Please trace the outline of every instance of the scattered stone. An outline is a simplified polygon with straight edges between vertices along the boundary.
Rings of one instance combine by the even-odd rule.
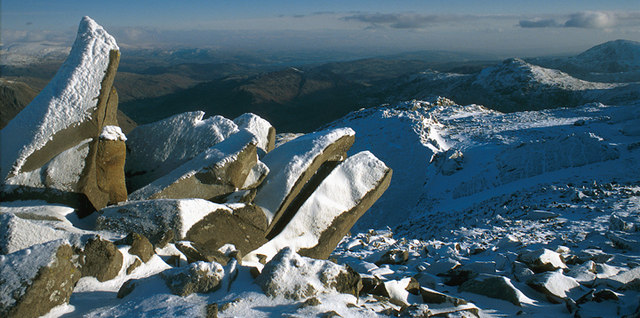
[[[230,258],[223,253],[217,250],[213,250],[203,246],[199,246],[195,244],[190,244],[190,242],[176,242],[175,247],[187,257],[187,262],[190,263],[202,261],[203,262],[215,262],[221,264],[222,266],[226,266],[230,259]]]
[[[464,305],[469,303],[466,300],[447,295],[432,289],[421,287],[420,290],[420,294],[424,303],[431,304],[441,304],[448,303],[454,306],[459,306]]]
[[[574,266],[566,275],[572,277],[577,281],[583,284],[591,282],[594,282],[597,276],[596,273],[596,263],[590,260],[582,264]]]
[[[613,291],[609,289],[603,289],[595,292],[594,293],[594,301],[599,302],[605,301],[608,300],[618,301],[619,299],[618,295]]]
[[[260,276],[256,277],[256,282],[269,297],[283,296],[290,299],[299,300],[329,292],[349,293],[357,297],[362,287],[360,275],[347,266],[341,266],[329,261],[321,260],[316,260],[298,255],[289,248],[284,248],[265,265]]]
[[[413,304],[409,306],[406,306],[408,307],[402,309],[400,313],[400,317],[406,317],[425,318],[432,317],[432,313],[429,309],[429,306],[425,304]]]
[[[129,275],[137,268],[142,265],[142,261],[138,258],[136,257],[134,261],[131,265],[127,267],[126,272],[127,275]]]
[[[530,269],[537,273],[548,271],[554,271],[554,270],[567,268],[560,254],[556,252],[546,249],[538,249],[540,250],[530,251],[524,252],[518,255],[518,260],[528,265]]]
[[[74,287],[81,275],[72,262],[73,251],[70,245],[65,240],[58,240],[37,245],[0,257],[0,317],[36,317],[46,314],[54,307],[68,302]]]
[[[378,266],[379,266],[383,264],[390,264],[394,265],[399,264],[403,264],[408,260],[409,256],[409,252],[406,250],[401,250],[395,249],[387,252],[382,256],[381,256],[380,260],[379,260],[374,263]]]
[[[375,276],[363,276],[361,278],[362,284],[362,288],[360,292],[362,294],[367,294],[380,296],[385,297],[390,297],[386,289],[383,281],[379,278]]]
[[[123,265],[123,255],[112,242],[97,237],[89,240],[82,251],[80,261],[80,269],[83,277],[90,276],[95,277],[98,281],[103,282],[115,278],[118,274]]]
[[[227,195],[238,189],[242,188],[251,170],[257,163],[257,156],[256,149],[257,139],[252,133],[246,130],[241,130],[219,143],[186,162],[170,172],[130,194],[130,200],[198,198],[209,199]]]
[[[623,236],[623,235],[619,234],[609,231],[606,235],[611,241],[616,248],[629,251],[633,251],[637,249],[640,244],[637,240],[634,240]]]
[[[299,305],[299,308],[311,307],[320,305],[322,303],[315,297],[310,297],[312,298],[308,298],[306,301]]]
[[[118,291],[117,294],[117,298],[121,299],[125,297],[131,293],[137,287],[138,283],[138,281],[134,279],[130,279],[123,283],[122,285]]]
[[[524,282],[529,279],[529,278],[535,274],[527,265],[521,262],[517,261],[516,260],[513,264],[512,268],[512,272],[516,280],[520,282]]]
[[[465,270],[459,267],[439,275],[445,277],[444,284],[450,286],[456,286],[460,285],[468,280],[478,276],[478,273],[474,272],[470,270]]]
[[[238,131],[237,125],[230,120],[221,116],[213,116],[203,120],[206,112],[200,111],[179,114],[153,123],[139,126],[129,133],[126,144],[129,151],[125,168],[129,188],[133,191],[142,187],[167,174],[203,152],[221,142]]]
[[[265,209],[270,224],[269,233],[277,225],[288,207],[298,195],[305,185],[326,161],[341,161],[346,157],[346,153],[353,143],[355,132],[349,128],[344,129],[336,129],[317,132],[301,136],[281,145],[266,155],[261,159],[268,167],[271,172],[264,181],[257,193],[254,202]],[[291,216],[286,216],[283,222],[286,224]],[[278,233],[270,233],[271,238]],[[279,224],[280,229],[284,224]]]
[[[293,217],[279,234],[261,247],[245,256],[244,261],[258,263],[257,254],[263,254],[269,258],[276,254],[282,247],[287,246],[304,256],[321,259],[326,259],[359,218],[368,210],[387,188],[390,182],[392,171],[381,161],[369,152],[365,150],[348,158],[334,169],[330,173],[300,207]],[[329,205],[325,203],[327,197],[334,197],[336,193],[342,194],[340,199]],[[268,155],[276,152],[278,148]]]
[[[149,261],[155,253],[154,247],[148,239],[144,236],[134,232],[127,234],[127,236],[121,240],[119,240],[113,244],[120,245],[124,244],[132,246],[128,249],[129,254],[138,256],[145,263]]]
[[[444,258],[435,262],[429,266],[426,270],[426,272],[435,275],[437,275],[445,273],[451,270],[456,268],[461,265],[458,261],[451,258]]]
[[[546,295],[549,300],[554,303],[560,303],[563,298],[567,297],[567,292],[575,288],[578,288],[580,285],[574,278],[563,275],[561,270],[550,272],[546,272],[537,274],[527,281],[527,284],[531,287]]]
[[[216,303],[211,303],[213,304],[208,304],[206,307],[206,318],[217,318],[218,316],[218,304]]]
[[[195,293],[208,293],[217,290],[219,287],[224,275],[224,268],[220,264],[213,262],[200,262],[191,263],[186,267],[175,268],[162,272],[161,275],[167,285],[173,294],[180,296],[186,296]]]
[[[601,250],[597,249],[584,249],[577,254],[578,258],[583,262],[589,261],[590,260],[597,263],[606,263],[610,261],[614,258],[614,256],[606,253]]]
[[[514,286],[508,278],[501,276],[486,274],[482,274],[477,277],[466,282],[459,287],[459,291],[464,291],[478,294],[493,298],[505,300],[517,306],[522,306],[523,302],[528,302],[531,300]]]
[[[526,212],[528,213],[523,217],[523,219],[532,220],[547,220],[557,218],[559,215],[556,213],[548,211],[540,210],[533,210],[533,211]]]
[[[343,317],[340,314],[335,311],[328,311],[330,312],[326,312],[321,315],[322,318]]]
[[[432,289],[435,288],[438,283],[438,278],[435,276],[425,272],[421,272],[413,276],[420,285],[420,286],[427,287]]]
[[[615,289],[622,289],[625,285],[630,283],[635,280],[640,279],[640,267],[635,268],[631,269],[603,279],[598,279],[598,285],[605,285],[611,287]]]

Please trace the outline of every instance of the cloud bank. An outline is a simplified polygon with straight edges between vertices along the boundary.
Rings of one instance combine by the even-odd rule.
[[[570,14],[564,18],[564,22],[560,22],[555,19],[545,19],[539,18],[527,20],[527,19],[520,20],[518,25],[523,28],[537,28],[556,27],[573,28],[596,29],[609,29],[617,27],[630,26],[640,26],[640,12],[617,12],[595,11],[588,11]]]

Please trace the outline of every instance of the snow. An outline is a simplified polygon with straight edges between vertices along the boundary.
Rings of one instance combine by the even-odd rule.
[[[124,170],[133,175],[144,173],[131,178],[132,185],[137,189],[166,174],[198,155],[207,149],[217,144],[238,131],[237,125],[232,121],[221,116],[215,116],[203,119],[205,113],[200,111],[179,114],[157,122],[139,126],[129,133],[126,147],[130,148]]]
[[[222,168],[226,165],[237,160],[238,155],[250,144],[257,144],[257,140],[255,136],[247,130],[243,129],[238,132],[230,136],[223,141],[204,151],[195,157],[176,168],[172,171],[130,194],[128,199],[135,200],[139,200],[148,199],[175,183],[179,181],[193,176],[200,172],[205,173],[208,171]]]
[[[103,209],[96,222],[96,229],[101,230],[110,230],[125,235],[131,232],[137,232],[151,239],[159,237],[168,231],[173,231],[177,240],[183,239],[186,235],[187,231],[196,223],[212,212],[219,210],[226,210],[230,212],[233,211],[224,205],[213,203],[209,201],[201,199],[156,199],[158,200],[135,201],[131,201]]]
[[[247,177],[242,187],[244,189],[246,189],[254,186],[264,177],[268,174],[270,170],[268,166],[262,162],[258,160],[257,164],[252,168]]]
[[[0,206],[0,214],[4,213],[13,214],[24,219],[47,220],[64,223],[71,226],[71,222],[67,218],[67,216],[72,216],[72,212],[76,211],[72,208],[61,204],[52,204],[45,201],[37,200],[30,200],[28,201],[23,201],[3,202]]]
[[[306,171],[316,157],[322,154],[327,147],[334,143],[342,137],[355,135],[355,132],[349,128],[340,128],[311,133],[294,139],[281,145],[266,155],[261,159],[269,168],[271,172],[264,181],[254,200],[255,204],[263,208],[269,222],[273,221],[274,214],[278,209],[302,174]]]
[[[117,140],[126,141],[127,139],[126,137],[120,128],[121,127],[108,125],[104,126],[99,138],[107,140]]]
[[[246,113],[232,120],[238,127],[238,129],[246,129],[250,131],[258,138],[258,142],[257,146],[265,152],[269,151],[268,150],[269,142],[269,132],[273,127],[268,121],[262,118],[257,115],[250,113]]]
[[[243,258],[243,262],[252,262],[259,267],[258,254],[265,255],[268,262],[278,251],[285,247],[289,247],[295,252],[303,248],[310,248],[316,246],[321,234],[330,227],[334,219],[343,213],[349,211],[357,205],[366,194],[377,186],[388,171],[388,167],[371,153],[363,151],[348,158],[334,169],[322,182],[299,209],[291,220],[277,236],[256,250],[248,254]]]
[[[7,177],[22,171],[22,167],[29,156],[53,139],[56,133],[72,126],[88,120],[97,106],[95,98],[99,96],[101,82],[109,62],[109,51],[119,49],[114,38],[93,20],[85,16],[80,23],[77,37],[67,58],[51,81],[32,102],[0,131],[0,148],[2,155],[0,159],[0,175],[4,181]]]
[[[19,218],[13,214],[7,213],[0,213],[0,226],[3,230],[0,234],[0,254],[9,254],[35,245],[57,240],[62,239],[69,241],[80,242],[80,235],[68,232],[67,231],[53,228],[44,224],[39,224],[35,222]]]
[[[63,152],[56,156],[40,168],[27,172],[22,172],[9,178],[6,180],[5,189],[10,189],[17,185],[38,188],[51,188],[73,192],[77,191],[77,184],[82,174],[89,151],[89,144],[93,139],[85,139],[77,145]]]

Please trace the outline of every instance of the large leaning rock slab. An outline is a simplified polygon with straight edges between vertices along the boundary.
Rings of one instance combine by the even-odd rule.
[[[581,286],[574,278],[563,275],[562,270],[557,271],[553,271],[536,274],[527,281],[527,284],[533,288],[545,294],[550,301],[558,303],[567,296],[567,293],[573,289]]]
[[[286,248],[278,253],[264,268],[260,275],[256,278],[256,282],[268,296],[275,297],[280,296],[291,299],[298,300],[303,299],[320,294],[336,292],[352,294],[357,297],[362,286],[360,275],[347,266],[342,266],[329,261],[312,259],[298,255],[292,249]]]
[[[80,279],[80,272],[76,269],[71,260],[73,254],[71,246],[63,240],[59,240],[38,245],[4,256],[0,257],[0,317],[36,317],[46,314],[54,307],[68,302],[76,282]]]
[[[71,174],[61,170],[54,174],[48,173],[49,180],[44,183],[66,183],[87,198],[95,210],[104,207],[109,201],[110,193],[103,191],[96,182],[96,158],[103,156],[97,144],[104,126],[117,124],[117,95],[112,86],[120,58],[118,47],[114,39],[104,29],[86,16],[81,22],[76,40],[67,59],[52,80],[34,100],[10,122],[0,133],[0,175],[4,183],[15,187],[4,188],[4,192],[10,191],[19,196],[21,192],[15,192],[17,186],[29,189],[41,187],[38,183],[23,183],[10,179],[14,177],[27,181],[18,175],[39,169],[56,157],[69,149],[86,143],[89,138],[88,152],[83,154],[84,165],[75,165]],[[80,176],[70,181],[70,175],[77,176],[77,167],[83,167]]]
[[[268,260],[284,247],[289,247],[304,256],[322,259],[326,259],[355,223],[386,190],[390,182],[392,170],[368,151],[364,151],[349,157],[332,171],[321,183],[309,198],[302,204],[286,227],[274,238],[256,250],[248,254],[243,260],[254,263],[265,257]]]
[[[241,130],[175,169],[168,174],[156,180],[144,187],[130,194],[130,200],[140,200],[170,198],[194,198],[211,199],[228,194],[242,187],[253,168],[258,162],[256,150],[257,139],[252,133],[246,130]]]
[[[168,232],[172,233],[175,240],[183,240],[191,228],[209,214],[218,210],[224,210],[231,213],[232,209],[226,206],[201,199],[160,199],[156,200],[132,201],[103,209],[96,221],[96,230],[108,230],[125,235],[132,232],[138,233],[148,238],[151,243],[156,244],[161,241],[163,236]]]
[[[492,298],[505,300],[517,306],[522,306],[522,303],[533,303],[533,300],[526,296],[512,284],[509,278],[502,276],[486,274],[482,274],[477,277],[465,282],[459,287],[459,291],[469,292],[486,296]]]
[[[105,126],[102,131],[97,144],[96,171],[96,181],[98,189],[109,194],[108,204],[114,204],[127,200],[127,193],[124,170],[126,153],[126,137],[118,126]]]
[[[246,113],[232,120],[237,125],[239,129],[247,129],[256,135],[259,141],[257,147],[265,153],[269,152],[275,148],[275,142],[276,130],[268,121],[252,113]]]
[[[254,202],[263,208],[271,225],[270,230],[277,224],[287,208],[298,195],[305,185],[325,162],[343,160],[346,156],[346,151],[350,148],[354,141],[355,132],[349,128],[341,128],[312,133],[299,137],[284,144],[270,152],[261,159],[269,168],[270,173],[263,182],[256,195]]]
[[[186,162],[225,139],[230,135],[238,131],[237,125],[232,121],[220,116],[214,116],[203,120],[205,113],[200,111],[179,114],[156,122],[136,127],[128,136],[127,144],[128,156],[125,169],[127,174],[130,190],[136,190],[165,175]]]
[[[229,204],[231,210],[219,209],[207,215],[201,220],[193,225],[186,234],[185,239],[215,251],[226,244],[232,244],[244,255],[266,243],[265,233],[267,226],[267,221],[261,208],[257,206],[248,204]]]

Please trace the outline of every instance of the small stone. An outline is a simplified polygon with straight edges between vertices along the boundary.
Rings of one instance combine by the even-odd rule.
[[[134,262],[129,266],[128,267],[126,270],[127,275],[129,275],[137,268],[143,264],[139,258],[135,258]]]
[[[169,288],[175,295],[182,296],[186,296],[195,293],[206,293],[214,291],[219,288],[224,275],[224,268],[218,263],[195,262],[184,268],[176,268],[164,271],[160,274]]]
[[[218,304],[214,303],[210,304],[209,303],[206,307],[206,318],[217,318],[218,316]]]
[[[134,232],[128,234],[124,239],[114,242],[117,245],[123,244],[130,245],[129,254],[138,256],[144,263],[148,262],[155,253],[154,248],[150,241],[144,236]]]
[[[118,274],[123,264],[123,255],[112,242],[97,237],[89,240],[85,246],[80,263],[80,267],[83,277],[92,276],[102,282],[115,278]]]
[[[125,297],[131,293],[137,286],[138,285],[137,280],[133,279],[129,279],[124,283],[123,284],[118,291],[117,295],[118,296],[116,297],[121,299]]]
[[[403,250],[395,249],[387,252],[376,262],[374,263],[378,266],[382,265],[383,264],[389,264],[394,265],[399,264],[403,264],[408,260],[409,256],[409,254],[407,250]]]
[[[321,317],[326,318],[339,317],[343,317],[340,314],[335,311],[330,311],[322,314]]]
[[[313,306],[317,306],[321,304],[321,302],[315,297],[310,297],[312,298],[308,298],[306,301],[299,305],[299,308],[303,308]]]
[[[604,289],[594,292],[594,301],[599,302],[600,302],[607,300],[611,300],[618,301],[619,299],[618,295],[616,293],[609,289]]]

